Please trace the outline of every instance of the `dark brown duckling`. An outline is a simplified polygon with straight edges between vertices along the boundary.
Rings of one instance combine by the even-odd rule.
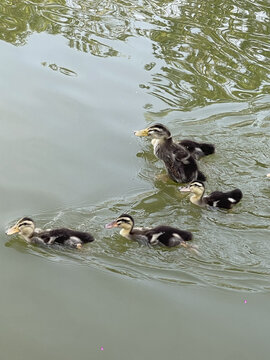
[[[20,219],[17,223],[6,231],[6,235],[11,235],[17,233],[23,237],[27,242],[40,245],[47,245],[58,244],[66,246],[73,247],[80,249],[84,244],[94,241],[94,239],[92,235],[86,232],[84,232],[63,228],[51,230],[46,230],[44,231],[36,229],[34,221],[30,217],[25,217]]]
[[[192,240],[192,232],[182,230],[168,226],[163,225],[152,228],[134,228],[134,219],[129,214],[123,214],[117,218],[117,219],[106,225],[106,228],[109,229],[116,227],[120,227],[121,229],[120,234],[124,237],[130,240],[134,240],[145,244],[156,245],[160,244],[169,247],[174,247],[180,245],[186,247],[193,247],[185,242]]]
[[[168,174],[172,180],[178,183],[185,183],[196,180],[205,181],[206,179],[205,175],[200,171],[199,171],[197,163],[195,159],[189,151],[183,146],[173,141],[170,131],[162,124],[155,124],[145,129],[141,130],[135,132],[135,135],[141,137],[146,136],[150,136],[152,139],[152,144],[154,148],[154,153],[156,157],[163,161],[166,167]]]

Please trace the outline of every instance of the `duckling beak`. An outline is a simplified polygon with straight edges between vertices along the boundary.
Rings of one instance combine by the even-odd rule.
[[[107,229],[110,229],[116,227],[118,227],[118,225],[116,221],[117,220],[113,221],[112,222],[105,225],[106,230]]]
[[[11,235],[19,232],[19,229],[17,225],[14,225],[14,226],[10,228],[6,231],[6,235]]]
[[[185,186],[187,187],[179,187],[180,192],[190,192],[191,190],[190,191],[190,186]]]
[[[148,130],[148,128],[145,129],[137,131],[134,132],[135,135],[140,137],[144,137],[149,135]]]

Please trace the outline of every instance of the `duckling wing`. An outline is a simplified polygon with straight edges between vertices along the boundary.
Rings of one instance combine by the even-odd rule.
[[[187,151],[191,153],[195,151],[195,149],[198,144],[195,142],[190,140],[184,139],[179,142],[179,145],[183,146]]]
[[[61,230],[63,229],[57,229],[55,230],[51,230],[42,232],[37,234],[36,238],[38,238],[45,244],[50,245],[56,243],[60,244],[64,244],[66,240],[67,240],[71,237],[64,231]]]
[[[150,229],[151,228],[140,228],[136,227],[138,228],[133,228],[132,232],[129,234],[129,238],[132,240],[138,241],[140,243],[145,245],[148,244],[148,240],[147,233]]]
[[[90,233],[78,231],[73,230],[69,230],[70,234],[70,236],[79,238],[80,239],[82,243],[88,243],[94,241],[94,238]]]
[[[203,199],[204,202],[211,206],[228,209],[231,209],[232,206],[238,203],[241,199],[243,195],[240,189],[236,189],[231,191],[225,192],[216,191],[212,193],[208,196],[204,198]]]
[[[189,182],[197,179],[198,175],[198,167],[196,162],[192,155],[187,152],[182,146],[175,146],[175,148],[173,154],[173,160],[169,167],[167,165],[168,172],[172,179],[177,182]]]
[[[214,153],[215,151],[215,147],[213,144],[207,143],[198,143],[190,140],[184,139],[186,140],[182,140],[179,144],[184,147],[197,159],[198,159],[201,157],[209,155]]]
[[[184,147],[178,144],[174,143],[172,147],[172,151],[176,161],[180,161],[184,160],[189,157],[190,154],[189,153]]]
[[[163,146],[159,146],[157,150],[157,154],[160,159],[164,161],[166,165],[171,166],[177,161],[181,161],[181,159],[185,158],[189,154],[185,148],[175,143],[169,144],[169,145],[165,143]]]
[[[50,244],[56,243],[66,245],[70,245],[72,241],[77,244],[80,243],[85,243],[94,241],[94,239],[91,234],[84,232],[77,231],[63,228],[59,229],[56,229],[48,231],[38,234],[38,237],[42,239],[45,243]]]
[[[215,207],[227,209],[230,209],[235,202],[235,201],[228,196],[227,193],[222,192],[218,191],[215,191],[208,196],[203,199],[208,205]]]
[[[31,244],[34,244],[40,246],[45,246],[47,243],[47,241],[43,241],[45,240],[41,238],[37,232],[36,234],[33,234],[35,235],[31,237]]]
[[[147,232],[147,236],[150,244],[155,245],[159,243],[160,243],[168,247],[172,247],[180,245],[181,243],[185,243],[185,241],[188,241],[192,239],[192,234],[189,232],[167,226],[165,226],[161,225],[152,229]]]
[[[47,244],[50,240],[53,237],[50,235],[50,231],[44,231],[36,233],[34,237],[32,238],[38,239],[44,243],[45,244]]]

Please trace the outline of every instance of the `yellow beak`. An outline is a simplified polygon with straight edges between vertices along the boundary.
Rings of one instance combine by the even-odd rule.
[[[148,130],[148,128],[145,129],[137,131],[134,132],[135,135],[141,137],[147,136],[149,135]]]
[[[16,225],[12,226],[14,227],[9,228],[6,232],[7,235],[11,235],[19,232],[19,227]]]

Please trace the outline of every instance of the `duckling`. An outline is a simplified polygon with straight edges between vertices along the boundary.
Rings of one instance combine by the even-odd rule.
[[[160,124],[156,124],[142,130],[135,131],[135,135],[141,137],[146,136],[150,136],[152,139],[152,144],[154,148],[154,153],[157,158],[161,159],[164,163],[166,167],[168,174],[172,180],[178,183],[185,183],[196,180],[205,181],[206,179],[205,175],[200,171],[199,172],[198,167],[196,161],[189,151],[183,146],[172,141],[172,137],[170,132],[164,125]]]
[[[42,231],[41,229],[36,229],[34,221],[28,217],[23,217],[13,226],[6,231],[6,235],[11,235],[17,233],[20,235],[29,243],[41,245],[47,245],[58,244],[76,248],[80,249],[84,243],[92,242],[94,239],[92,235],[88,233],[64,228],[49,230]]]
[[[214,153],[215,151],[215,147],[213,144],[207,143],[198,143],[191,140],[184,139],[186,140],[182,140],[178,143],[182,146],[185,147],[188,152],[192,154],[195,159],[200,159],[201,157],[209,155]]]
[[[241,200],[243,195],[240,189],[236,189],[231,191],[226,192],[216,191],[207,196],[204,196],[205,191],[205,187],[203,183],[198,181],[194,181],[188,186],[183,188],[179,188],[181,192],[191,192],[190,201],[196,205],[203,206],[207,205],[220,208],[230,209]]]
[[[115,227],[121,227],[120,235],[130,240],[133,240],[147,244],[153,245],[162,244],[168,247],[172,247],[180,245],[186,247],[192,247],[185,242],[192,240],[192,235],[189,231],[185,231],[175,228],[168,226],[161,225],[153,228],[134,228],[134,219],[129,214],[123,214],[115,220],[105,226],[108,230]]]

